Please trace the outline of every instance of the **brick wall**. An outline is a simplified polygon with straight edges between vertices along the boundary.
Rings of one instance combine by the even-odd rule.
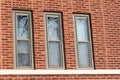
[[[119,75],[11,75],[7,76],[0,76],[0,80],[119,80],[120,79]]]
[[[90,13],[91,15],[92,34],[93,40],[94,53],[94,57],[95,69],[120,69],[120,26],[120,21],[119,23],[120,17],[120,1],[118,0],[1,0],[0,9],[0,60],[0,69],[12,69],[14,68],[13,59],[13,36],[12,15],[12,9],[23,10],[32,10],[33,12],[33,16],[34,36],[34,53],[35,69],[46,69],[46,59],[45,46],[44,23],[43,12],[46,11],[53,11],[62,12],[63,14],[63,19],[64,37],[65,55],[66,69],[76,69],[75,49],[74,32],[73,19],[72,15],[74,12],[77,13]],[[80,78],[80,79],[84,78],[91,79],[102,78],[106,80],[107,77],[112,79],[115,78],[119,78],[118,75],[111,75],[113,76],[107,75],[108,76],[100,75],[95,75],[97,76],[91,75],[68,75],[67,78],[63,79],[63,80],[76,78],[76,80]],[[17,80],[18,77],[25,78],[25,76],[13,76],[10,78],[14,78],[13,77]],[[62,76],[59,75],[58,77],[54,76],[49,76],[48,77],[53,78],[66,77],[64,76],[66,75]],[[45,76],[35,76],[35,78],[40,78]],[[6,79],[10,77],[11,76],[7,76]],[[26,77],[30,78],[30,75]],[[48,79],[46,75],[46,80]]]
[[[1,45],[2,43],[1,37],[3,36],[0,35],[0,69],[1,67],[1,63],[2,65],[1,60],[1,56],[2,54],[1,55],[2,51],[1,53],[2,47]],[[0,33],[1,35],[2,30],[1,32],[1,14],[0,16]],[[0,15],[1,13],[1,3],[0,5]]]

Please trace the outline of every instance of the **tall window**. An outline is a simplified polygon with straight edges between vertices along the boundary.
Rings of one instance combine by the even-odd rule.
[[[76,48],[77,58],[78,68],[93,68],[93,60],[92,56],[93,52],[92,51],[91,36],[90,24],[89,15],[78,14],[74,14],[75,29],[76,41]]]
[[[14,10],[13,13],[13,22],[14,38],[14,51],[15,57],[14,55],[15,68],[24,69],[28,68],[32,69],[33,67],[33,52],[32,37],[32,25],[31,16],[31,12],[29,11],[18,11]]]
[[[64,54],[63,50],[63,46],[62,31],[61,18],[61,14],[59,13],[53,13],[45,12],[44,16],[45,18],[45,22],[46,36],[46,42],[47,50],[46,48],[47,52],[47,68],[62,68],[64,67],[63,62],[64,64],[63,55],[64,57],[63,53]]]

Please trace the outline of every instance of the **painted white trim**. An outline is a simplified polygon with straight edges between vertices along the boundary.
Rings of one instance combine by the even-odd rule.
[[[120,74],[120,70],[0,70],[0,75],[61,75],[59,74],[64,75],[77,74]]]

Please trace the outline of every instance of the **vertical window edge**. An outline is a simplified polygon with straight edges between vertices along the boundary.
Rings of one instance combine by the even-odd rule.
[[[62,22],[62,14],[61,13],[51,12],[44,12],[44,21],[45,35],[45,40],[46,54],[46,68],[49,69],[64,69],[65,68],[64,61],[64,53],[63,40],[63,34],[62,27],[63,29]],[[62,51],[60,51],[61,53],[60,52],[61,58],[61,60],[62,66],[58,67],[50,67],[48,63],[49,62],[48,55],[48,36],[47,32],[48,34],[47,29],[47,17],[51,15],[52,16],[58,16],[60,19],[59,23],[60,21],[59,25],[60,23],[60,39],[61,37],[60,43],[61,47],[60,47]]]
[[[33,58],[34,60],[33,55],[33,38],[32,34],[33,36],[32,30],[33,26],[32,21],[32,11],[26,11],[22,10],[24,11],[20,10],[12,10],[12,14],[13,18],[12,16],[13,20],[12,18],[13,22],[13,48],[14,52],[13,50],[14,54],[14,58],[13,56],[14,64],[14,69],[24,69],[22,70],[27,69],[29,70],[30,68],[30,70],[33,69],[34,69],[34,62]],[[30,22],[29,20],[30,24],[29,22],[30,29],[29,33],[30,37],[30,57],[31,55],[30,62],[30,66],[20,66],[22,67],[18,66],[17,65],[17,56],[16,49],[17,51],[16,46],[17,46],[16,43],[16,27],[15,29],[16,25],[16,15],[17,13],[23,15],[21,14],[25,14],[29,15]]]
[[[94,69],[94,64],[93,55],[93,51],[92,38],[91,28],[90,21],[90,15],[88,14],[74,14],[73,12],[73,21],[74,29],[74,33],[75,47],[76,61],[76,68],[79,69]],[[88,67],[80,67],[79,64],[78,58],[79,60],[78,55],[78,51],[77,47],[78,49],[77,42],[77,35],[76,31],[77,32],[76,26],[76,22],[75,18],[78,17],[87,17],[88,18],[87,21],[87,26],[89,31],[88,32],[89,42],[90,46],[89,44],[90,48],[89,46],[90,51],[89,55],[90,53],[89,59],[90,57],[90,62],[91,64],[90,65],[92,66]]]

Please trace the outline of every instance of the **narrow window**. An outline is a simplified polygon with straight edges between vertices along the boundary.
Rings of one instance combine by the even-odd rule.
[[[61,13],[53,13],[45,12],[44,17],[45,15],[45,21],[46,35],[46,44],[47,44],[46,46],[47,50],[46,48],[47,52],[47,68],[62,68],[64,67],[63,62],[64,64],[63,55],[64,57],[63,53],[64,55],[63,49],[63,45],[62,32],[61,17]]]
[[[18,11],[14,10],[13,13],[13,22],[14,38],[14,53],[15,57],[14,55],[15,68],[20,69],[32,68],[31,69],[33,68],[33,52],[32,37],[32,26],[31,15],[31,11]]]
[[[89,15],[78,14],[74,14],[75,29],[76,41],[76,48],[77,58],[78,68],[93,68],[93,60],[92,56],[93,52],[92,51],[91,36],[90,24]]]

